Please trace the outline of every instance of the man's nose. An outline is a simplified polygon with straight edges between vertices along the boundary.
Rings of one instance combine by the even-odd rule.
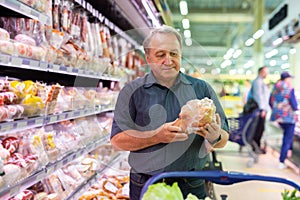
[[[167,54],[164,60],[164,64],[167,65],[173,64],[172,63],[172,59],[170,55],[168,54]]]

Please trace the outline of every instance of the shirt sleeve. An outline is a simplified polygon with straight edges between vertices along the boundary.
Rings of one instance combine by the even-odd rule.
[[[295,96],[294,89],[292,89],[290,93],[290,96],[289,101],[293,109],[294,110],[298,110],[298,108],[297,101]]]

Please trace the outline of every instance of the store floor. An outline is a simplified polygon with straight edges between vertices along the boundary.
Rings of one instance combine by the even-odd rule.
[[[242,172],[260,175],[274,176],[288,179],[300,184],[300,175],[299,168],[290,162],[286,162],[289,168],[283,169],[278,169],[279,160],[278,158],[279,156],[278,152],[270,147],[267,148],[267,153],[259,156],[259,160],[251,167],[247,167],[247,163],[250,158],[245,148],[243,148],[242,152],[239,152],[239,145],[230,141],[224,149],[217,150],[217,159],[222,162],[223,170],[230,171]],[[269,182],[261,181],[248,181],[246,182],[239,183],[232,185],[219,185],[215,184],[215,191],[217,195],[218,199],[223,199],[219,196],[222,194],[228,195],[227,200],[262,200],[282,200],[281,193],[286,189],[291,191],[294,189],[288,185],[280,183]]]

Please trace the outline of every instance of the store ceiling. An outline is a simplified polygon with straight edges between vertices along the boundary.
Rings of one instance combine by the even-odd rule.
[[[190,22],[190,28],[193,45],[190,47],[186,47],[184,57],[198,69],[204,68],[206,72],[210,72],[220,67],[224,60],[223,57],[225,55],[229,48],[241,49],[243,53],[238,60],[232,60],[233,62],[231,66],[221,69],[221,73],[229,73],[230,70],[235,69],[241,69],[240,73],[247,73],[243,66],[249,60],[254,58],[253,46],[249,47],[245,47],[244,42],[253,35],[256,30],[254,30],[254,12],[256,8],[253,0],[186,0],[189,12],[186,18],[188,18]],[[180,14],[179,4],[180,0],[167,0],[168,5],[172,15],[174,27],[180,29],[183,33],[182,20],[185,17]],[[284,1],[280,0],[264,0],[265,4],[265,18]],[[276,66],[271,69],[272,72],[281,71],[280,66]],[[252,68],[255,74],[258,66]],[[262,51],[267,51],[268,47],[266,46]],[[280,55],[278,55],[279,61],[281,60]],[[265,60],[267,65],[269,61]],[[211,65],[210,59],[213,64]]]
[[[183,62],[186,69],[190,71],[212,73],[216,72],[216,68],[219,73],[228,73],[235,71],[244,74],[249,70],[255,73],[259,65],[245,70],[244,64],[254,57],[253,46],[245,47],[244,42],[255,33],[254,26],[254,11],[257,9],[254,4],[255,0],[186,0],[189,13],[185,17],[180,14],[179,4],[180,0],[146,0],[150,4],[155,5],[156,9],[159,10],[157,5],[159,4],[166,9],[168,17],[170,17],[172,25],[183,33],[182,18],[188,18],[190,22],[190,26],[192,46],[184,46]],[[90,0],[91,4],[107,17],[121,29],[127,31],[131,37],[141,43],[148,31],[131,31],[135,28],[143,28],[151,26],[151,22],[143,5],[143,0]],[[220,68],[223,61],[223,57],[230,48],[241,49],[243,52],[239,58],[233,61],[231,65],[225,68]],[[275,57],[271,57],[278,62],[270,69],[271,73],[282,72],[280,66],[282,62],[281,55],[287,53],[289,49],[289,45],[281,45],[282,51]],[[265,12],[265,18],[284,1],[282,0],[264,0]],[[166,13],[160,12],[156,14],[160,21],[167,21],[161,16]],[[265,43],[262,52],[266,53],[271,48]],[[265,59],[265,64],[269,64],[270,60]]]

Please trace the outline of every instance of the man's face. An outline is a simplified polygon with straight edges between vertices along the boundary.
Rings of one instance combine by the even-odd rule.
[[[175,35],[171,34],[161,33],[156,34],[152,37],[149,47],[150,48],[146,56],[147,61],[150,66],[152,71],[154,74],[154,76],[160,79],[167,80],[175,78],[178,74],[181,66],[181,53],[180,44]]]
[[[266,78],[269,72],[268,68],[264,68],[261,72],[261,74],[262,78]]]

